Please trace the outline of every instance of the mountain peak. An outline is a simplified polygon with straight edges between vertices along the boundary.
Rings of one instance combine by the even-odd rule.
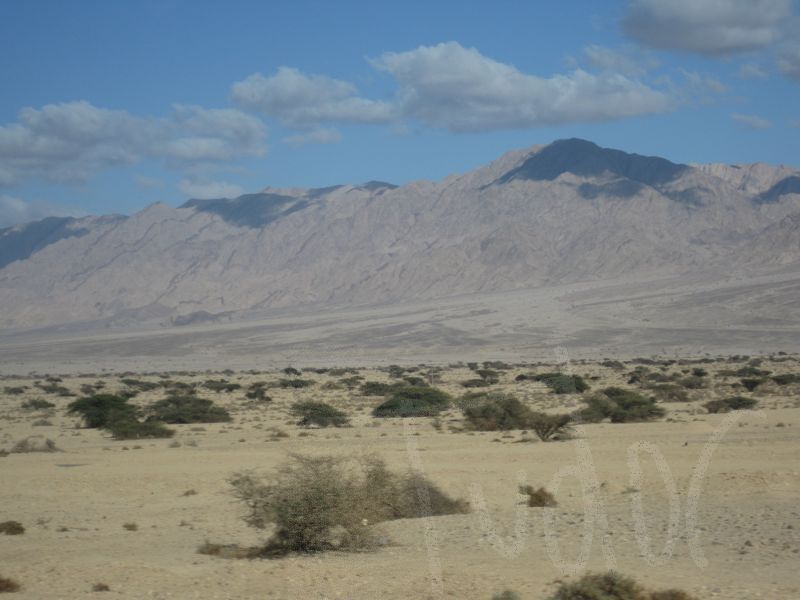
[[[678,177],[690,167],[686,165],[673,163],[667,159],[628,153],[619,150],[603,148],[592,142],[577,138],[558,140],[534,153],[520,165],[500,177],[495,183],[505,183],[516,180],[552,181],[566,172],[583,177],[595,177],[610,174],[650,186],[656,186],[667,183]]]

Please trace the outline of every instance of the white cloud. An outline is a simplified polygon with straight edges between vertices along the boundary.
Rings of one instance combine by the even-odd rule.
[[[648,71],[658,66],[658,62],[650,57],[641,58],[641,50],[635,54],[629,49],[621,51],[598,45],[590,45],[584,49],[584,55],[586,60],[592,67],[633,77],[643,75]]]
[[[66,216],[80,216],[83,212],[54,205],[44,202],[30,202],[4,194],[0,194],[0,228],[6,227],[38,220],[51,216],[65,217]]]
[[[234,198],[244,194],[244,189],[237,185],[232,183],[220,181],[212,181],[199,179],[183,179],[178,183],[178,188],[186,197],[194,199],[203,199]]]
[[[9,185],[30,178],[39,178],[60,182],[83,182],[102,170],[132,164],[145,159],[158,159],[175,168],[182,168],[199,163],[225,162],[244,156],[262,155],[265,150],[266,127],[259,119],[234,109],[205,109],[200,107],[177,105],[169,116],[164,118],[134,116],[127,112],[96,107],[84,101],[45,105],[42,109],[26,108],[21,110],[17,121],[0,128],[0,184]]]
[[[329,128],[319,128],[306,133],[302,133],[286,137],[282,141],[293,147],[298,147],[310,144],[328,144],[337,143],[342,140],[342,135],[338,130]]]
[[[758,116],[752,115],[746,115],[732,112],[731,117],[734,121],[743,126],[750,129],[769,129],[773,124],[768,120]]]
[[[741,65],[737,73],[738,77],[744,79],[767,78],[768,74],[759,64],[750,62]]]
[[[323,75],[306,74],[294,68],[280,67],[275,75],[266,78],[258,72],[232,86],[231,95],[234,101],[242,107],[273,117],[290,126],[306,127],[325,122],[381,123],[393,120],[393,106],[387,102],[362,98],[353,84]]]
[[[671,107],[670,99],[663,93],[622,75],[608,72],[597,75],[578,69],[569,74],[543,78],[523,73],[514,67],[485,57],[475,49],[464,48],[455,41],[399,53],[387,53],[371,61],[376,68],[387,72],[397,81],[399,108],[403,116],[417,119],[430,126],[458,132],[531,127],[575,122],[602,121],[668,111]]]
[[[783,48],[778,59],[778,67],[785,76],[796,81],[800,82],[800,42]]]
[[[627,13],[622,22],[622,27],[626,34],[641,44],[661,49],[676,50],[709,55],[728,55],[756,50],[770,45],[780,39],[782,25],[792,12],[792,0],[629,0]]]

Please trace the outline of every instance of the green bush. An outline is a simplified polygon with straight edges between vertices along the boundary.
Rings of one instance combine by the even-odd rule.
[[[349,425],[349,419],[345,413],[324,402],[308,401],[293,404],[290,410],[292,414],[299,417],[298,425],[305,426],[315,425],[321,427],[326,427],[330,426],[341,427]]]
[[[48,401],[42,399],[36,398],[37,399],[32,399],[22,403],[20,408],[27,410],[42,410],[52,408],[56,405]]]
[[[208,380],[203,383],[203,386],[217,393],[226,392],[232,392],[237,390],[241,388],[241,384],[229,382],[223,379],[219,380]]]
[[[555,394],[564,394],[581,393],[590,389],[581,376],[577,375],[568,375],[554,372],[538,374],[532,377],[534,380],[542,382],[552,389]]]
[[[405,386],[394,391],[388,400],[377,407],[374,411],[374,417],[402,417],[425,416],[435,416],[448,407],[451,401],[450,396],[444,392],[435,388],[419,386]]]
[[[315,382],[311,380],[299,379],[280,379],[277,385],[282,388],[294,388],[299,389],[313,386]]]
[[[739,377],[755,377],[760,378],[769,376],[772,371],[759,369],[751,365],[743,367],[736,371],[735,370],[735,375]]]
[[[210,400],[192,396],[171,396],[154,403],[149,406],[146,411],[148,421],[159,421],[172,424],[207,423],[226,422],[231,421],[231,417],[227,410],[222,407],[217,406]]]
[[[488,381],[484,379],[476,378],[466,380],[460,383],[465,388],[479,388],[490,387],[493,382]]]
[[[782,374],[771,377],[772,381],[778,385],[782,386],[796,383],[800,383],[800,375],[794,374]]]
[[[747,388],[747,391],[751,392],[760,385],[764,383],[766,380],[762,378],[744,378],[740,380],[743,387]]]
[[[366,381],[360,385],[359,391],[362,395],[369,396],[385,396],[390,394],[400,388],[405,386],[407,383],[388,383],[373,381]]]
[[[67,408],[67,414],[80,414],[89,428],[96,428],[103,427],[107,422],[109,415],[112,411],[116,413],[118,419],[120,413],[128,413],[132,419],[136,411],[134,406],[128,404],[128,399],[118,395],[108,394],[97,394],[79,399],[69,404]]]
[[[11,387],[4,387],[4,393],[7,395],[19,395],[24,394],[27,387],[23,386],[15,386]]]
[[[688,389],[703,389],[706,385],[706,380],[702,377],[696,376],[692,376],[686,377],[679,380],[678,383],[682,386]]]
[[[587,407],[578,413],[581,420],[588,422],[599,422],[608,417],[612,423],[641,422],[653,420],[664,416],[665,410],[655,404],[655,399],[645,397],[633,391],[614,387],[609,387],[585,400]]]
[[[346,459],[337,457],[292,455],[270,480],[259,480],[248,474],[237,474],[230,481],[236,497],[244,503],[248,512],[244,520],[251,526],[262,529],[274,525],[273,533],[263,553],[278,555],[290,552],[314,552],[337,549],[364,549],[374,545],[377,541],[371,525],[387,520],[422,516],[419,497],[427,497],[431,515],[462,513],[468,510],[465,502],[451,499],[425,478],[415,475],[400,476],[389,472],[381,460],[373,457]]]
[[[655,398],[659,401],[668,402],[686,402],[690,401],[689,396],[683,386],[670,383],[661,383],[648,386],[647,389],[654,394]]]
[[[119,381],[123,384],[127,386],[144,392],[153,390],[161,387],[160,383],[146,381],[129,378],[123,378]]]
[[[734,410],[740,410],[751,409],[755,407],[757,403],[757,400],[740,396],[731,397],[707,402],[702,405],[707,409],[709,413],[725,413]]]
[[[250,384],[245,394],[245,397],[252,400],[256,400],[266,402],[271,402],[272,398],[267,395],[265,388],[267,384],[264,382],[258,382]]]
[[[532,413],[530,409],[514,397],[510,396],[498,396],[486,399],[483,403],[464,407],[463,413],[466,420],[473,429],[480,431],[527,429],[531,421]]]
[[[132,418],[121,418],[116,420],[112,419],[103,428],[108,430],[116,440],[153,439],[170,438],[175,434],[174,430],[168,428],[162,423],[158,421],[146,421],[142,422]]]

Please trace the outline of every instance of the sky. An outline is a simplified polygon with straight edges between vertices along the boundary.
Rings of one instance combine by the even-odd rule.
[[[190,198],[232,197],[270,187],[314,187],[379,180],[399,184],[469,171],[511,150],[577,136],[605,146],[682,162],[768,163],[800,166],[800,13],[794,0],[590,0],[473,2],[468,0],[295,2],[230,0],[224,3],[199,0],[1,0],[0,17],[0,228],[49,216],[120,213],[129,215],[157,201],[178,206]]]

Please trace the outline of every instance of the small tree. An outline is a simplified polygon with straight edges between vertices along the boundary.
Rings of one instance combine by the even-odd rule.
[[[531,420],[532,414],[531,410],[516,398],[510,395],[491,397],[481,404],[471,406],[467,405],[463,410],[464,417],[473,429],[481,431],[510,430],[517,429],[527,429]]]
[[[349,419],[345,413],[324,402],[308,401],[295,403],[290,409],[292,414],[299,417],[298,425],[305,426],[310,426],[315,425],[321,427],[326,427],[330,426],[341,427],[349,425]]]
[[[128,404],[128,399],[120,396],[111,394],[96,394],[91,396],[79,399],[69,404],[67,408],[68,414],[80,414],[89,428],[99,428],[105,426],[111,413],[116,414],[115,418],[119,419],[122,414],[129,415],[131,419],[135,417],[136,410],[133,406]]]
[[[755,408],[757,400],[740,396],[731,397],[707,402],[703,406],[711,413],[725,413],[734,410],[743,410]]]
[[[374,411],[375,417],[401,417],[424,416],[435,416],[449,406],[451,399],[449,395],[442,391],[435,388],[424,386],[404,386],[393,392],[389,399],[377,407]]]
[[[210,400],[192,396],[171,396],[151,404],[147,409],[147,420],[159,421],[172,424],[205,423],[227,422],[231,420],[230,414],[222,407],[217,406]]]

